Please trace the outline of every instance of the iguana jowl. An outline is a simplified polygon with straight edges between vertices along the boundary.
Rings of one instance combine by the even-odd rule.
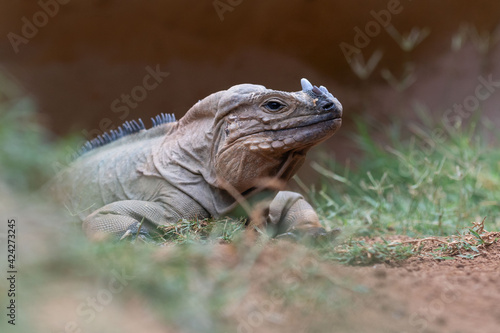
[[[178,121],[169,122],[165,114],[153,121],[154,127],[146,130],[141,122],[127,123],[124,129],[120,128],[88,143],[84,151],[57,180],[58,194],[82,222],[85,233],[90,236],[105,232],[120,237],[141,227],[141,234],[153,235],[159,225],[172,224],[180,220],[223,216],[236,206],[238,198],[248,198],[263,189],[258,180],[275,178],[286,181],[293,176],[303,162],[307,151],[313,146],[332,136],[341,124],[342,106],[325,87],[312,86],[306,79],[301,79],[302,90],[292,93],[267,89],[262,85],[241,84],[213,94],[198,102]],[[309,232],[324,231],[313,208],[297,192],[279,191],[270,204],[267,220],[277,231],[286,232],[293,230]]]

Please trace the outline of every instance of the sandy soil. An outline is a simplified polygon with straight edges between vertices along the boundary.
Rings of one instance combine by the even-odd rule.
[[[313,255],[303,253],[302,262],[317,266],[316,278],[318,286],[329,280],[333,284],[327,289],[311,290],[311,276],[301,279],[299,272],[290,287],[295,283],[312,294],[323,292],[327,297],[327,307],[317,303],[305,304],[284,304],[279,296],[263,293],[262,286],[273,280],[283,281],[286,274],[278,268],[283,260],[283,256],[296,255],[297,246],[278,243],[264,250],[251,273],[253,288],[230,314],[236,321],[238,331],[245,332],[428,332],[498,332],[500,325],[500,245],[496,243],[487,247],[474,259],[455,258],[446,260],[438,260],[424,256],[413,257],[403,262],[382,264],[366,267],[351,267],[316,261]],[[225,260],[231,257],[224,248]]]
[[[373,322],[373,330],[369,329],[364,331],[373,331],[383,324],[392,323],[392,331],[425,332],[498,332],[500,325],[500,309],[499,305],[500,297],[500,248],[499,244],[493,244],[479,256],[473,259],[456,258],[452,260],[436,260],[431,258],[415,257],[395,267],[387,265],[377,265],[372,267],[352,268],[353,275],[362,283],[369,287],[372,292],[364,301],[361,310],[357,315],[362,315],[363,311],[376,310],[379,315],[378,321]]]

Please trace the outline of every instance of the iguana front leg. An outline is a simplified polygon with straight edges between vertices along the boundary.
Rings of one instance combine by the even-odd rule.
[[[103,234],[110,235],[119,238],[123,237],[127,232],[134,235],[138,233],[140,228],[140,234],[143,236],[152,236],[156,231],[156,226],[171,223],[166,215],[166,208],[161,203],[135,200],[125,200],[111,203],[98,209],[86,217],[83,222],[83,229],[87,236],[92,238]]]
[[[325,230],[321,225],[318,217],[315,211],[309,203],[298,193],[287,191],[280,191],[271,202],[269,209],[269,222],[276,230],[276,235],[291,233],[297,236],[311,236],[315,237],[319,236],[323,236],[327,234]]]

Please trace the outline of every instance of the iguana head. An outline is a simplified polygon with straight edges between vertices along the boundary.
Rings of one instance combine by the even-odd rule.
[[[302,90],[295,92],[287,92],[272,90],[259,85],[244,84],[235,86],[227,90],[219,100],[213,125],[214,145],[212,156],[217,176],[242,193],[255,187],[259,179],[274,177],[287,180],[294,174],[303,162],[306,152],[313,146],[331,137],[341,125],[342,105],[326,88],[313,86],[307,79],[301,79]]]

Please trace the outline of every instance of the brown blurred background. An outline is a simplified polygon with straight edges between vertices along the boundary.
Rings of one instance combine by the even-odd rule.
[[[416,0],[338,1],[316,0],[258,1],[240,0],[201,1],[66,0],[17,1],[0,0],[0,67],[36,101],[43,123],[57,134],[86,131],[95,133],[139,117],[147,120],[160,112],[173,112],[180,118],[195,102],[213,92],[241,83],[258,83],[274,89],[294,91],[300,89],[299,80],[305,76],[314,84],[327,86],[342,102],[347,117],[338,139],[328,141],[329,146],[340,155],[349,154],[350,141],[344,136],[352,126],[352,115],[389,121],[395,117],[405,120],[415,118],[415,102],[430,109],[439,120],[445,111],[474,93],[480,75],[500,81],[498,38],[500,34],[500,2],[494,0],[473,2],[466,0]],[[122,94],[130,94],[135,86],[142,86],[148,67],[170,73],[163,81],[125,114],[112,108],[112,103],[118,99],[116,106],[123,105]],[[356,27],[364,32],[369,27],[368,45],[358,48],[360,57],[349,64],[340,47],[343,42],[355,47]],[[493,118],[498,114],[500,94],[495,91],[478,106],[488,116]],[[393,10],[385,30],[374,18],[372,11],[382,15]],[[363,71],[363,59],[369,68]],[[357,74],[352,68],[359,65]]]

